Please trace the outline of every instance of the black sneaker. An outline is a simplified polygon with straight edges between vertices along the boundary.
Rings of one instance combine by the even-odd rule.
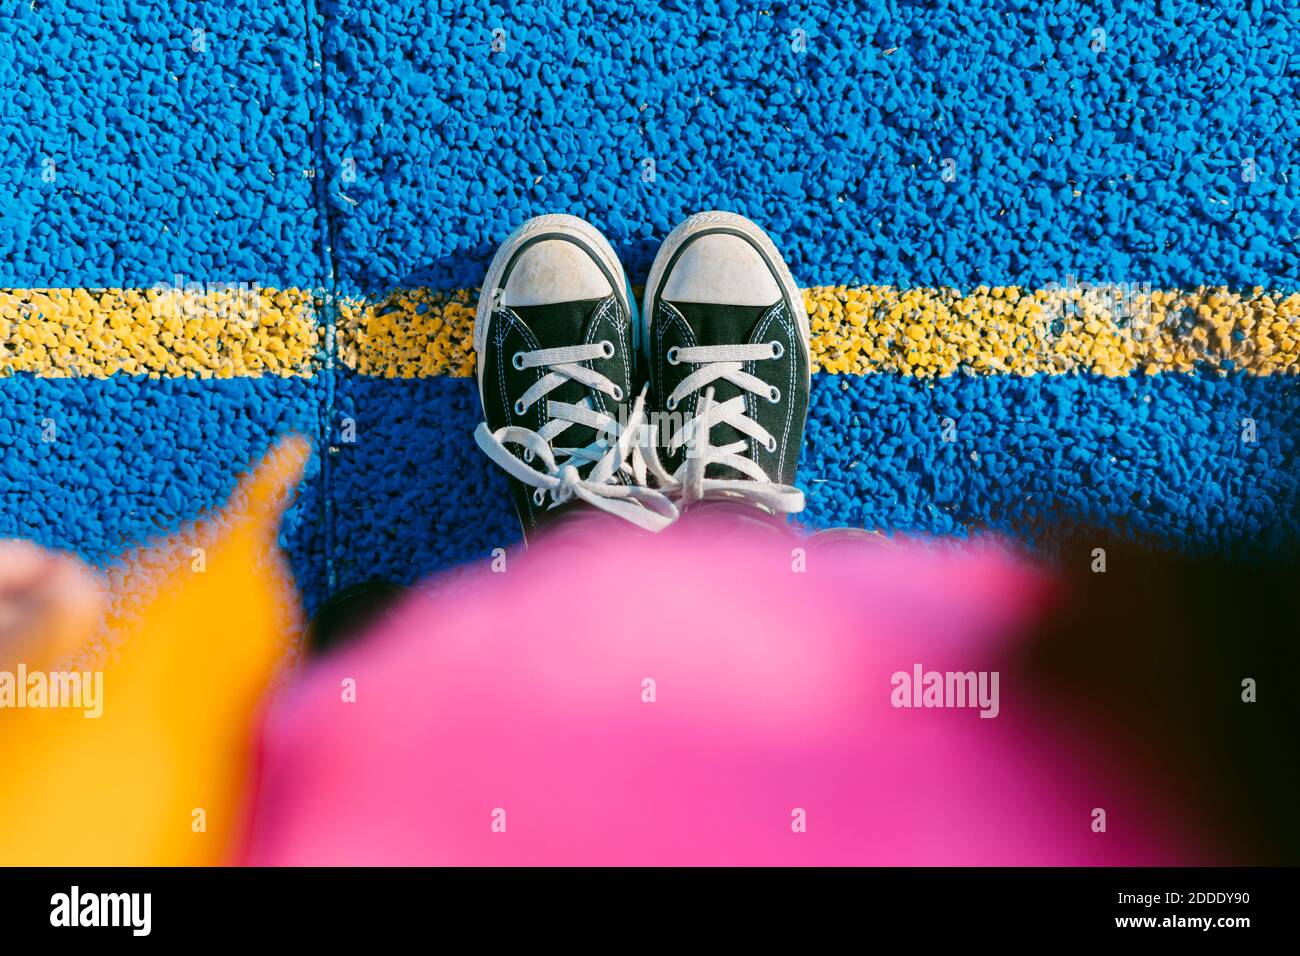
[[[653,264],[645,291],[646,344],[651,397],[664,466],[651,459],[651,466],[661,486],[688,505],[705,498],[741,498],[780,514],[803,510],[803,494],[794,485],[810,394],[809,325],[802,295],[770,238],[749,219],[723,211],[693,214],[667,237]]]
[[[639,321],[624,271],[609,243],[593,226],[574,216],[548,215],[526,221],[498,249],[489,267],[477,309],[474,335],[479,393],[486,420],[474,434],[479,447],[511,475],[511,488],[526,540],[559,512],[580,501],[651,530],[659,530],[676,518],[676,508],[661,494],[645,486],[644,464],[636,445],[640,438],[645,393],[636,394]]]

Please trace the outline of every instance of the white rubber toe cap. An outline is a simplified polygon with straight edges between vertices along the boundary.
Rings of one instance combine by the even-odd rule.
[[[547,239],[530,245],[514,264],[504,287],[501,302],[507,307],[534,306],[580,300],[604,298],[614,292],[609,281],[599,266],[583,248],[567,240]]]
[[[749,306],[768,306],[781,299],[781,288],[760,254],[749,242],[737,235],[717,233],[703,236],[689,243],[672,266],[659,298],[674,302],[710,303]]]

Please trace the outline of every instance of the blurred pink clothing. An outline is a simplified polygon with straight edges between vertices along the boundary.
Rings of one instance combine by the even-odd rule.
[[[265,725],[259,797],[247,859],[251,864],[660,865],[1188,864],[1217,862],[1175,829],[1167,802],[1133,790],[1122,767],[1025,683],[1015,663],[1027,627],[1040,617],[1052,591],[1048,578],[998,545],[971,543],[958,547],[852,541],[820,548],[769,528],[685,521],[656,537],[632,532],[611,521],[592,521],[511,557],[503,574],[482,565],[411,597],[392,620],[350,648],[315,664],[272,705]],[[983,719],[973,707],[899,707],[894,674],[913,674],[917,664],[926,672],[999,672],[997,717]],[[1093,832],[1097,808],[1105,810],[1106,832]],[[355,681],[355,703],[343,700],[348,680]]]

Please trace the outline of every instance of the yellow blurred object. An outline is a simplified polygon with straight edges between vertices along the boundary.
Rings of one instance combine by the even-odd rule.
[[[5,780],[0,790],[0,865],[202,865],[229,862],[242,836],[255,724],[263,696],[288,652],[287,636],[295,631],[296,602],[285,601],[290,579],[275,544],[279,520],[310,453],[306,442],[295,437],[280,444],[238,488],[222,513],[207,523],[220,526],[199,564],[186,560],[159,577],[131,618],[112,623],[114,654],[103,665],[103,714],[96,719],[72,708],[0,709],[0,752]],[[154,548],[137,559],[143,565],[160,551]]]

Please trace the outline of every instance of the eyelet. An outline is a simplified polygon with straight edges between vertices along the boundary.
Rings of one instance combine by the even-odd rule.
[[[614,401],[621,402],[624,396],[621,387],[615,384],[613,387],[614,391],[610,394]]]
[[[777,446],[777,442],[774,436],[770,436],[769,440],[765,447],[769,453],[776,451]]]
[[[523,459],[526,463],[530,463],[535,459],[535,454],[531,448],[525,448],[523,451]]]
[[[770,389],[768,396],[768,401],[774,404],[779,402],[781,398],[780,390],[773,385]]]
[[[615,348],[612,342],[605,340],[600,343],[602,350],[602,352],[605,358],[612,358],[615,354]]]
[[[521,399],[516,401],[514,404],[514,410],[515,414],[520,415],[526,414],[527,410]]]
[[[775,340],[769,343],[772,349],[772,358],[777,359],[781,358],[784,353],[784,348],[780,342]]]
[[[512,366],[517,370],[522,370],[524,367],[523,363],[524,359],[524,353],[520,352],[515,352],[512,358]]]
[[[678,401],[670,396],[665,402],[665,407],[670,411],[675,410],[678,405]]]
[[[532,496],[534,504],[540,506],[544,504],[545,496],[545,491],[542,489],[536,489]]]
[[[667,362],[671,365],[675,365],[679,364],[679,347],[675,346],[669,349],[666,354]]]

